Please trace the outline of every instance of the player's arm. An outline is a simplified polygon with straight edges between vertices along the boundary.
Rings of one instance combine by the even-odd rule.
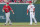
[[[35,12],[35,8],[34,7],[33,12]]]
[[[35,15],[35,7],[33,10],[33,15]]]
[[[4,12],[3,8],[2,11]]]
[[[13,12],[15,11],[11,10],[13,14],[15,13]]]
[[[35,16],[35,6],[33,6],[33,13]]]
[[[33,6],[33,11],[35,14],[35,6]]]
[[[28,8],[27,10],[27,16],[28,14]]]
[[[5,6],[4,6],[2,10],[4,13]]]
[[[10,9],[14,15],[14,12],[10,6]]]
[[[27,16],[28,14],[29,6],[28,5],[27,12]]]

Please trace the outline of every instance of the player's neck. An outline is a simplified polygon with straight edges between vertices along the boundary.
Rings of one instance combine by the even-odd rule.
[[[6,7],[8,6],[10,5],[6,5]]]
[[[28,4],[33,5],[31,3]]]

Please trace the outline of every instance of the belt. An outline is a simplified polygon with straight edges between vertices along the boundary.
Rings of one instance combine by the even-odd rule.
[[[34,11],[29,11],[32,12]]]
[[[29,11],[32,12],[34,11]]]

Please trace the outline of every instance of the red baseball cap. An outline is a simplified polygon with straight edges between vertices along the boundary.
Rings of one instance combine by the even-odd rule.
[[[29,1],[29,3],[32,3],[32,1]]]
[[[8,2],[5,4],[10,4]]]

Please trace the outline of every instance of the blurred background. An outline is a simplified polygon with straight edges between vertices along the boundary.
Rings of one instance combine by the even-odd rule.
[[[32,1],[32,2],[35,5],[35,12],[36,13],[35,16],[38,22],[40,22],[40,0],[0,0],[0,22],[5,22],[5,19],[6,17],[5,17],[5,14],[2,12],[2,9],[6,2],[9,2],[10,4],[9,4],[14,11],[16,13],[14,15],[11,13],[11,15],[10,15],[11,17],[10,18],[12,20],[12,22],[29,22],[31,20],[29,19],[29,15],[27,16],[27,8],[29,4],[27,4],[29,1]],[[12,4],[11,3],[12,3]],[[23,3],[23,4],[22,4]],[[34,3],[35,3],[35,4]]]
[[[0,0],[0,3],[7,3],[5,2],[14,3],[29,3],[27,2],[32,1],[34,4],[36,1],[40,1],[38,0]]]

